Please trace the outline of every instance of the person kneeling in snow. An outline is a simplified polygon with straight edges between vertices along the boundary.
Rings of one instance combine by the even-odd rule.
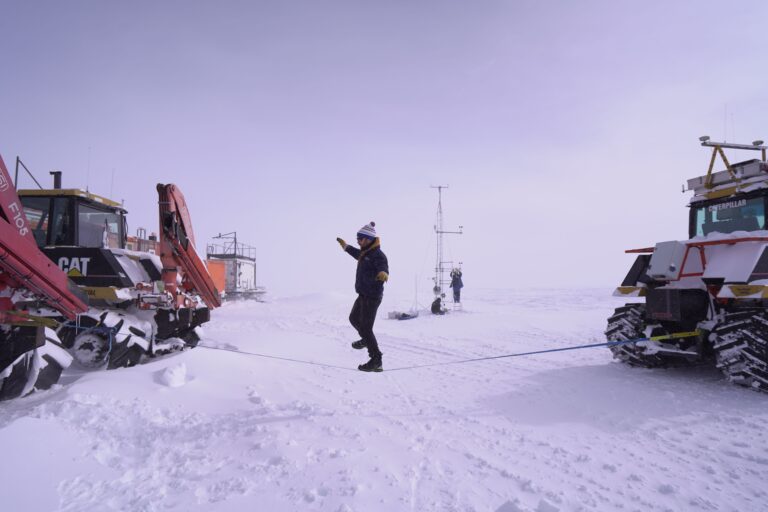
[[[380,240],[376,234],[374,221],[358,230],[357,239],[360,249],[350,246],[342,238],[337,238],[337,242],[341,245],[342,249],[358,261],[356,274],[355,289],[358,294],[350,313],[349,320],[352,325],[357,331],[361,339],[352,343],[352,347],[357,349],[367,348],[370,359],[367,363],[359,365],[358,369],[362,371],[377,372],[383,371],[382,364],[382,353],[379,348],[373,329],[377,311],[382,300],[384,284],[388,279],[388,261],[380,247]]]
[[[431,310],[432,314],[441,315],[445,314],[445,311],[442,306],[442,298],[441,296],[437,296],[431,305]]]

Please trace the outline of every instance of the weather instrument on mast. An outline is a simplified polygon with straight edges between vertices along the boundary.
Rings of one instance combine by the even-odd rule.
[[[459,235],[463,234],[463,226],[458,226],[458,231],[448,231],[444,229],[443,222],[442,199],[442,190],[450,187],[446,185],[430,186],[438,191],[438,203],[436,221],[434,228],[437,237],[436,260],[433,291],[436,297],[442,296],[445,285],[451,282],[445,278],[446,268],[453,267],[453,262],[444,260],[444,250],[443,235],[448,234],[455,234]]]

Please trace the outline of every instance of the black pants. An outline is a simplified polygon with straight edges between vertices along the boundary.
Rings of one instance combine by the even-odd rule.
[[[380,358],[382,354],[379,349],[377,341],[373,331],[373,327],[375,320],[377,311],[382,299],[381,297],[371,297],[361,295],[355,300],[348,320],[357,331],[364,342],[371,358]]]

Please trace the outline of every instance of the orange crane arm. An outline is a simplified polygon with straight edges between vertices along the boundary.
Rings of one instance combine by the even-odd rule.
[[[158,184],[160,223],[160,257],[163,265],[162,278],[166,290],[175,294],[178,289],[178,280],[181,276],[181,284],[183,289],[188,292],[196,292],[210,309],[221,306],[221,298],[207,269],[195,249],[191,220],[183,194],[174,184]]]

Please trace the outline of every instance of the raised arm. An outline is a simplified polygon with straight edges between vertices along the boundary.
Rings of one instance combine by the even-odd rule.
[[[351,256],[355,259],[357,260],[359,258],[361,250],[350,245],[347,245],[344,250]]]
[[[343,250],[352,256],[353,258],[358,259],[360,254],[360,250],[347,244],[343,239],[337,237],[337,241]]]

